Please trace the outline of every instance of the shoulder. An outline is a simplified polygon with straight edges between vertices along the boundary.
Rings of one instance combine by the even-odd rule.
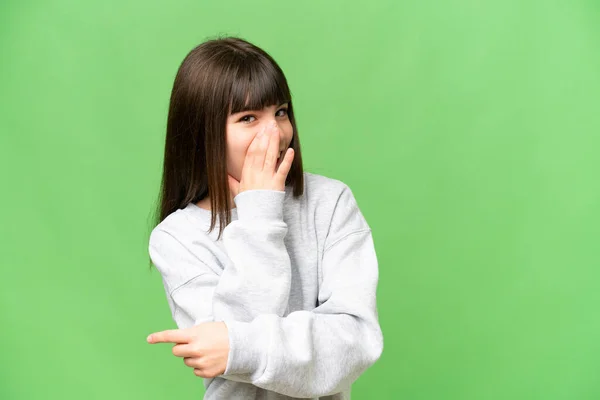
[[[151,246],[157,247],[162,242],[166,240],[164,239],[170,237],[177,238],[183,238],[189,233],[190,227],[189,218],[182,209],[178,209],[169,215],[155,227],[151,232],[149,241]]]
[[[310,172],[304,172],[305,188],[307,195],[316,201],[325,202],[337,201],[339,197],[346,193],[352,194],[352,192],[347,184],[341,180]]]
[[[338,235],[342,235],[349,232],[371,230],[359,207],[358,203],[352,190],[348,184],[341,180],[312,173],[305,173],[307,196],[307,202],[311,204],[310,208],[314,210],[314,214],[320,225],[328,231],[328,235],[332,237]]]
[[[316,189],[321,188],[340,188],[347,185],[342,181],[337,179],[314,173],[305,171],[304,173],[305,185],[310,188]]]
[[[186,213],[185,209],[179,209],[169,215],[152,230],[149,237],[148,250],[152,262],[163,277],[165,285],[170,292],[191,279],[205,273],[221,274],[221,261],[208,234],[202,229],[203,225],[193,220],[191,216]]]
[[[185,209],[178,209],[169,215],[155,227],[151,230],[148,246],[151,254],[166,257],[181,257],[184,253],[204,261],[216,261],[216,257],[213,253],[212,249],[214,245],[211,238],[207,232],[203,230],[204,224],[200,223]]]
[[[368,223],[360,209],[356,198],[350,186],[341,180],[320,175],[310,173],[306,175],[308,191],[313,193],[313,197],[317,197],[318,206],[316,207],[317,215],[321,215],[322,221],[327,223],[327,232],[325,243],[326,248],[340,240],[344,237],[359,232],[369,232],[371,229]]]
[[[313,173],[305,172],[305,187],[309,201],[314,203],[319,207],[323,207],[327,209],[332,213],[337,209],[338,213],[348,208],[357,208],[358,206],[356,199],[352,190],[348,184],[341,180]]]

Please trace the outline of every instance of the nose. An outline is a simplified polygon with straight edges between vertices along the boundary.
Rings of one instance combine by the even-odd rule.
[[[267,129],[269,129],[269,127],[274,127],[278,129],[279,129],[279,127],[276,120],[275,119],[271,119],[267,121]]]
[[[276,129],[276,133],[279,137],[280,143],[282,143],[287,140],[286,139],[286,133],[279,125],[277,119],[273,118],[268,118],[270,119],[266,119],[264,123],[263,128],[260,128],[261,130],[264,129],[265,133],[269,133],[271,129]]]
[[[284,133],[282,129],[279,126],[276,120],[275,119],[271,119],[266,122],[266,130],[267,134],[271,129],[276,129],[276,133],[279,135],[280,141],[284,140]]]

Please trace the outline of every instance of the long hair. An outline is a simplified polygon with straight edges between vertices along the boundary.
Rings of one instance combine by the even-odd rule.
[[[191,50],[184,59],[177,72],[171,94],[168,115],[161,186],[153,223],[155,227],[175,210],[185,208],[188,203],[200,201],[210,194],[211,214],[210,232],[215,228],[217,216],[220,222],[218,240],[223,230],[231,221],[231,205],[226,160],[226,124],[228,115],[246,110],[257,110],[268,106],[288,103],[288,117],[293,128],[293,136],[290,146],[294,151],[294,159],[284,185],[293,185],[293,197],[302,196],[304,187],[301,151],[290,91],[283,71],[268,53],[245,40],[235,37],[225,37],[206,41]]]

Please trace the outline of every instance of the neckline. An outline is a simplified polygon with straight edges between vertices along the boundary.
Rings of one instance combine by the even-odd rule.
[[[190,210],[193,212],[199,213],[203,215],[208,216],[210,217],[212,213],[212,210],[208,210],[199,206],[193,202],[189,202],[186,208],[186,209]],[[237,216],[237,207],[235,207],[230,210],[232,214],[232,216]],[[218,219],[218,214],[217,217]]]

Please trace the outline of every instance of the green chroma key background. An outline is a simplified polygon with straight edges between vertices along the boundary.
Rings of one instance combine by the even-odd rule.
[[[0,324],[0,399],[201,399],[203,382],[171,352],[171,345],[147,345],[146,334],[174,327],[158,272],[148,270],[147,238],[160,177],[168,100],[176,69],[189,50],[201,41],[219,34],[239,35],[264,48],[282,65],[293,92],[306,170],[345,181],[352,189],[373,232],[380,267],[379,316],[385,339],[384,355],[353,385],[353,399],[469,400],[600,399],[600,340],[600,4],[592,1],[317,1],[81,1],[53,0],[21,2],[11,0],[0,4],[0,109],[2,190]]]

